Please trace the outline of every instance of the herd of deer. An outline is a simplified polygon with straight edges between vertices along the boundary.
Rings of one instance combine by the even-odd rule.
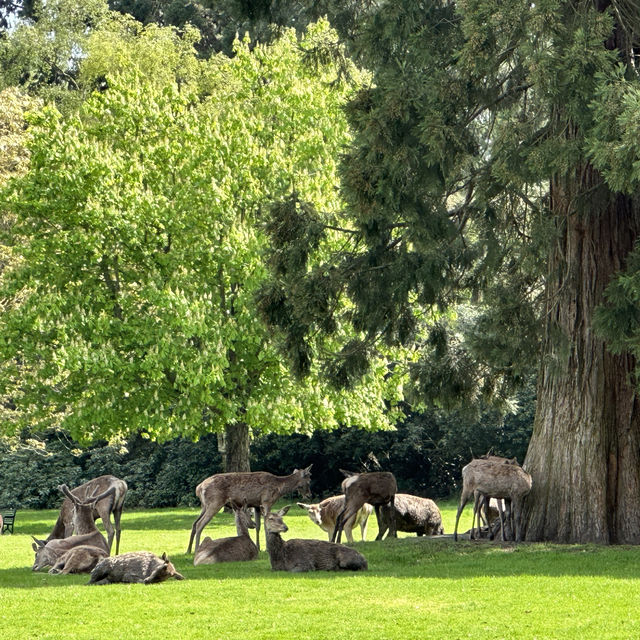
[[[290,506],[271,513],[271,507],[282,496],[297,490],[304,496],[310,496],[311,466],[286,476],[276,476],[266,472],[222,473],[207,478],[195,489],[203,508],[192,526],[187,553],[191,553],[195,541],[194,565],[253,560],[258,556],[260,523],[264,519],[266,543],[272,569],[296,572],[319,570],[367,570],[367,560],[361,553],[340,543],[343,531],[349,542],[353,542],[352,528],[358,525],[365,540],[368,516],[375,510],[379,527],[377,541],[387,533],[395,538],[397,530],[415,532],[419,535],[443,534],[441,514],[433,501],[397,492],[396,478],[390,472],[344,473],[346,477],[342,484],[343,495],[331,497],[317,504],[296,503],[330,536],[328,541],[312,539],[282,539],[280,534],[289,530],[283,519]],[[105,474],[71,490],[65,484],[58,487],[65,497],[54,529],[46,540],[34,539],[33,548],[35,552],[34,571],[50,567],[49,573],[91,573],[90,584],[107,584],[111,582],[159,582],[170,578],[183,579],[168,558],[144,551],[119,554],[122,509],[127,489],[125,481]],[[470,497],[474,496],[474,511],[470,538],[475,538],[475,522],[478,517],[478,534],[483,517],[493,538],[490,500],[497,500],[499,522],[503,541],[513,533],[516,541],[521,539],[520,524],[522,501],[531,489],[531,477],[516,461],[494,456],[486,456],[473,460],[462,469],[463,489],[457,514],[454,535],[456,541],[459,516]],[[200,540],[203,529],[224,505],[232,506],[238,536]],[[96,528],[95,520],[102,520],[108,539]],[[251,540],[248,529],[256,529],[256,543]],[[114,539],[116,555],[109,557]],[[247,512],[254,508],[255,520]]]

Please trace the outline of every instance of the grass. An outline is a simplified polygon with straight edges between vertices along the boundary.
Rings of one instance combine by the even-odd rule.
[[[372,541],[378,527],[372,518],[367,542],[354,545],[369,559],[369,571],[360,573],[315,573],[296,575],[271,571],[266,551],[256,561],[195,567],[185,552],[196,509],[124,511],[121,552],[144,549],[160,553],[166,551],[186,580],[152,585],[85,586],[89,576],[60,576],[32,572],[31,534],[44,538],[58,515],[53,511],[18,511],[15,535],[0,537],[0,640],[131,639],[174,637],[181,639],[234,640],[242,639],[329,640],[459,638],[640,638],[640,548],[534,544],[508,545],[419,538],[405,534],[397,540]],[[323,532],[309,521],[305,512],[294,506],[285,518],[290,530],[285,536],[325,539]],[[213,537],[235,535],[231,515],[220,513],[204,531]],[[455,504],[441,504],[446,532],[453,531]],[[470,509],[463,514],[462,531],[470,526]]]

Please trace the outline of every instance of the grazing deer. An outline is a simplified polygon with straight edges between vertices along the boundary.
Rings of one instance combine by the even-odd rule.
[[[93,479],[71,490],[72,494],[81,501],[88,501],[89,497],[97,492],[102,493],[113,487],[115,492],[96,502],[93,515],[94,519],[101,518],[103,525],[108,536],[108,546],[110,552],[115,535],[116,543],[116,554],[119,553],[119,547],[121,531],[120,523],[123,505],[128,488],[126,482],[112,475],[104,475]],[[72,519],[74,506],[70,498],[65,498],[62,504],[60,513],[52,531],[46,541],[68,537],[72,535],[73,529]],[[114,525],[111,522],[111,514],[113,514]]]
[[[37,571],[45,567],[54,565],[61,556],[72,548],[82,545],[87,545],[97,547],[109,554],[108,544],[101,532],[97,529],[93,515],[96,502],[114,493],[115,487],[111,487],[101,494],[90,496],[87,502],[82,502],[72,494],[66,485],[61,485],[57,488],[72,501],[74,508],[72,517],[73,529],[76,534],[69,537],[47,541],[38,539],[32,536],[34,540],[32,547],[36,554],[32,570]]]
[[[264,512],[267,549],[270,559],[272,570],[278,571],[303,572],[321,570],[328,571],[349,570],[353,571],[364,570],[368,568],[366,558],[354,549],[343,545],[319,540],[301,539],[292,539],[285,541],[281,538],[280,534],[289,530],[282,518],[291,507],[287,506],[275,513]]]
[[[197,552],[200,542],[200,537],[203,529],[225,504],[244,504],[255,509],[256,535],[256,545],[259,550],[260,511],[268,512],[276,501],[284,494],[298,490],[303,497],[310,496],[311,465],[305,469],[295,469],[293,473],[287,476],[276,476],[267,472],[235,472],[216,474],[206,479],[196,487],[196,494],[202,503],[201,513],[193,523],[187,553],[191,553],[193,542],[195,537],[195,549]]]
[[[108,553],[103,549],[98,547],[86,545],[80,545],[71,549],[63,554],[53,565],[48,573],[53,574],[89,573],[101,559],[108,557]]]
[[[469,499],[473,494],[475,503],[479,504],[479,496],[482,495],[487,497],[500,498],[510,501],[516,542],[521,540],[521,528],[520,524],[522,502],[525,496],[530,492],[532,484],[531,476],[516,464],[485,459],[474,459],[462,469],[463,483],[463,488],[457,513],[453,539],[457,540],[457,528],[461,512]],[[474,519],[472,523],[472,536],[476,512],[474,507]]]
[[[392,511],[397,487],[396,479],[391,472],[373,472],[356,474],[340,470],[347,476],[342,483],[342,489],[345,496],[345,505],[342,511],[338,514],[332,538],[332,542],[340,542],[341,534],[346,522],[366,503],[372,504],[375,509],[378,522],[379,530],[376,540],[380,540],[384,534],[382,526],[384,516],[381,510],[387,510],[387,518],[389,525],[389,535],[396,538],[396,530],[395,517]]]
[[[139,583],[148,584],[161,582],[173,577],[178,580],[183,580],[184,576],[177,572],[174,566],[165,553],[161,557],[149,552],[141,551],[127,553],[106,558],[98,562],[91,572],[89,585],[101,585],[115,583]]]
[[[307,504],[299,502],[296,504],[307,511],[310,519],[328,533],[328,538],[331,542],[338,514],[343,510],[345,502],[345,497],[343,496],[332,496],[316,504]],[[353,537],[352,528],[359,525],[361,530],[362,541],[366,541],[366,536],[368,519],[373,511],[373,507],[369,504],[365,503],[357,513],[344,523],[344,529],[345,534],[349,543],[354,543]]]
[[[439,535],[443,533],[442,517],[439,509],[433,500],[408,494],[398,493],[395,496],[393,509],[382,513],[382,522],[379,523],[381,537],[387,531],[389,524],[386,517],[389,512],[393,513],[397,531],[415,533],[419,536],[426,535]]]
[[[212,564],[221,562],[248,561],[258,557],[258,549],[251,539],[248,529],[255,529],[256,525],[245,509],[235,505],[233,507],[237,532],[238,536],[221,538],[212,540],[209,536],[204,539],[195,553],[193,564],[197,566],[203,564]]]

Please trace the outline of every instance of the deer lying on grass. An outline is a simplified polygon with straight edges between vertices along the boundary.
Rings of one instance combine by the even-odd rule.
[[[124,500],[128,489],[126,482],[112,475],[104,475],[93,479],[71,490],[72,494],[81,501],[88,501],[90,496],[96,493],[104,493],[107,497],[101,499],[96,502],[93,514],[94,520],[100,517],[108,537],[108,546],[110,552],[115,535],[116,543],[116,555],[119,551],[119,546],[121,531],[120,523]],[[46,541],[68,537],[72,535],[73,531],[72,519],[74,506],[70,498],[65,498],[62,504],[60,513],[52,531]],[[108,494],[104,492],[113,487],[115,492]],[[111,522],[111,514],[113,514],[114,525]]]
[[[51,574],[90,573],[99,561],[109,556],[104,549],[98,547],[86,545],[80,545],[71,549],[63,554],[53,565],[49,572]]]
[[[244,504],[255,509],[256,537],[256,545],[259,550],[260,511],[268,512],[272,506],[282,495],[297,490],[305,497],[310,495],[311,465],[305,469],[295,469],[293,473],[287,476],[276,476],[267,472],[236,472],[216,474],[206,479],[196,487],[196,494],[202,503],[201,513],[193,523],[187,553],[191,553],[193,542],[195,537],[195,549],[197,552],[200,542],[200,537],[203,529],[225,504]]]
[[[531,490],[532,482],[531,476],[527,473],[517,464],[486,459],[474,459],[462,469],[463,483],[463,489],[457,513],[453,539],[457,540],[457,528],[461,512],[472,495],[475,503],[479,505],[479,495],[488,497],[501,498],[510,501],[514,525],[515,541],[521,541],[521,529],[520,525],[522,501]],[[476,512],[475,507],[471,535],[473,536]]]
[[[394,506],[392,512],[395,518],[396,531],[415,533],[419,536],[426,535],[438,535],[443,533],[442,519],[441,512],[433,500],[408,494],[396,493],[394,500]],[[382,522],[380,522],[380,536],[384,535],[388,528],[387,515],[388,511],[382,513]]]
[[[381,528],[384,515],[381,510],[388,510],[386,517],[389,524],[389,535],[396,538],[396,530],[395,517],[392,512],[397,486],[395,478],[391,472],[374,472],[357,474],[340,470],[347,476],[342,483],[342,489],[345,495],[345,506],[336,519],[336,524],[332,538],[332,542],[340,542],[341,534],[346,522],[360,510],[365,503],[371,504],[375,509],[378,522],[379,530],[376,540],[382,539],[384,532]]]
[[[307,504],[299,502],[296,504],[301,508],[307,510],[309,518],[326,532],[328,532],[328,540],[332,540],[333,535],[338,514],[344,509],[345,500],[345,496],[333,496],[315,504]],[[349,520],[345,521],[344,528],[344,532],[349,543],[354,543],[352,531],[353,528],[359,525],[361,530],[362,541],[366,541],[366,536],[368,519],[373,511],[373,507],[366,502]]]
[[[319,540],[303,539],[292,539],[285,541],[281,538],[280,534],[289,530],[282,518],[291,507],[287,506],[275,513],[264,512],[267,549],[270,559],[272,570],[278,571],[301,572],[322,570],[327,571],[349,570],[353,571],[364,570],[368,568],[366,559],[354,549],[343,545]]]
[[[255,529],[256,525],[245,509],[234,505],[234,512],[236,528],[238,535],[234,537],[221,538],[213,540],[209,537],[205,538],[196,551],[193,562],[194,566],[223,562],[248,561],[258,557],[258,549],[251,539],[248,529]]]
[[[86,502],[82,502],[72,494],[66,485],[61,485],[57,488],[70,499],[74,506],[72,518],[73,528],[76,534],[69,537],[47,541],[35,538],[32,547],[36,554],[32,570],[37,571],[45,567],[54,565],[61,556],[74,547],[85,545],[97,547],[109,554],[108,544],[101,532],[96,527],[93,515],[96,502],[105,498],[114,493],[115,487],[111,487],[99,495],[93,495]]]
[[[100,561],[91,572],[89,585],[101,585],[115,583],[141,583],[148,584],[161,582],[173,577],[178,580],[183,580],[184,576],[177,572],[174,566],[164,553],[161,558],[151,552],[141,551],[127,553],[106,558]]]

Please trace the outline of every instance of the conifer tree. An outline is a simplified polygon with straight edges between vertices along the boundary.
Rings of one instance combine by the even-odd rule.
[[[372,75],[372,82],[350,104],[348,112],[356,136],[342,164],[343,193],[348,205],[344,250],[310,270],[278,271],[262,309],[272,323],[287,331],[294,362],[320,355],[313,342],[318,329],[331,336],[334,319],[348,307],[333,302],[342,297],[350,299],[349,319],[360,334],[336,355],[329,370],[343,383],[365,371],[368,358],[382,342],[415,346],[412,370],[417,397],[446,404],[455,397],[506,396],[537,360],[539,364],[537,416],[525,464],[534,479],[526,507],[526,538],[572,542],[633,543],[640,541],[640,416],[636,370],[640,333],[637,239],[640,225],[638,123],[640,84],[636,67],[640,14],[636,5],[626,0],[565,1],[481,0],[419,2],[400,0],[385,3],[365,21],[355,49]],[[306,248],[295,242],[296,253],[324,246],[317,237]]]

